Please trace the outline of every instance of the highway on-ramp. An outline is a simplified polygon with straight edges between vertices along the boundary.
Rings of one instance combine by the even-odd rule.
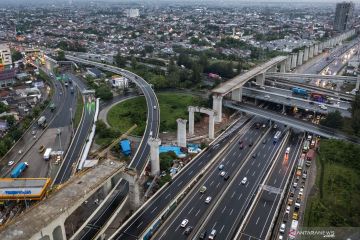
[[[145,97],[147,105],[147,122],[145,131],[141,142],[128,167],[128,168],[136,170],[139,176],[147,165],[150,148],[148,144],[148,140],[152,137],[156,138],[158,136],[160,121],[160,110],[158,101],[155,93],[151,86],[144,79],[137,75],[129,71],[116,67],[104,64],[86,60],[69,55],[65,55],[67,59],[78,63],[95,66],[100,69],[125,76],[126,77],[137,85],[143,93]]]

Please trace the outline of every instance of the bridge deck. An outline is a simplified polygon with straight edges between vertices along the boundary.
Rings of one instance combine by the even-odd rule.
[[[29,239],[47,226],[65,212],[70,215],[69,210],[78,205],[79,201],[84,201],[84,197],[102,184],[122,166],[119,162],[113,162],[106,159],[103,163],[79,176],[73,178],[58,191],[53,194],[48,198],[40,202],[21,215],[17,217],[3,228],[0,233],[0,239],[5,240],[12,240]]]
[[[248,71],[233,78],[216,88],[212,90],[213,93],[217,93],[223,95],[227,94],[228,93],[240,85],[242,85],[247,81],[252,78],[261,73],[264,72],[276,64],[278,64],[287,59],[287,56],[278,56]]]

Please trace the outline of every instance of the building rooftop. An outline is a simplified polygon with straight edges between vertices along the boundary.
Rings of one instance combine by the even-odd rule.
[[[216,88],[212,90],[213,93],[217,93],[223,95],[227,94],[228,93],[240,85],[242,85],[250,79],[259,74],[266,71],[267,70],[271,67],[287,59],[287,56],[278,56],[252,69],[233,78],[222,84]]]

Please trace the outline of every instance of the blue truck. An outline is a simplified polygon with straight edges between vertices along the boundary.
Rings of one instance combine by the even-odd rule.
[[[307,97],[306,96],[308,95],[308,91],[306,89],[295,87],[292,88],[292,93],[295,94],[303,96]]]
[[[125,140],[121,140],[119,143],[119,145],[120,149],[125,156],[127,156],[131,155],[131,148],[130,141],[127,139],[123,139]]]
[[[10,174],[11,178],[18,178],[24,170],[28,167],[28,163],[26,162],[22,162],[20,163],[12,170]]]

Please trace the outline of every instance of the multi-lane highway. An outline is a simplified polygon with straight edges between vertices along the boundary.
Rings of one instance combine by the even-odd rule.
[[[348,136],[343,133],[339,131],[322,126],[318,125],[311,124],[311,123],[300,120],[293,117],[281,115],[273,111],[262,109],[253,105],[248,104],[244,103],[238,103],[230,101],[224,101],[224,105],[230,108],[259,116],[264,118],[273,120],[280,123],[285,124],[294,128],[297,129],[308,132],[311,132],[317,135],[322,136],[326,138],[335,138],[344,140],[356,143],[360,143],[360,138],[353,136]]]
[[[41,136],[49,130],[44,130],[38,126],[37,121],[35,121],[24,134],[20,140],[14,146],[9,153],[5,156],[1,162],[1,175],[6,176],[17,163],[21,161],[29,163],[29,168],[22,175],[26,177],[46,177],[49,169],[49,163],[43,160],[43,156],[38,151],[39,146],[49,142]],[[41,114],[41,116],[45,116],[49,125],[48,129],[50,129],[64,124],[62,114],[61,116],[61,111],[63,111],[65,105],[71,105],[71,98],[64,89],[63,85],[58,83],[54,79],[50,78],[53,82],[51,87],[54,87],[53,97],[49,100],[54,103],[56,107],[55,111],[52,111],[48,106]],[[11,166],[7,166],[7,161],[14,161],[15,163]],[[56,134],[52,139],[56,138]]]
[[[139,176],[144,169],[148,161],[148,157],[150,149],[149,145],[147,143],[150,137],[157,137],[158,135],[160,123],[160,110],[158,101],[156,95],[154,91],[151,87],[144,79],[137,75],[129,71],[119,68],[108,65],[86,60],[69,55],[66,55],[66,58],[72,61],[88,65],[92,65],[104,70],[125,76],[126,77],[137,85],[143,93],[145,97],[147,105],[147,123],[145,131],[141,142],[129,165],[129,168],[134,169],[138,172]]]
[[[60,184],[66,181],[70,178],[78,159],[79,159],[81,153],[84,145],[86,143],[90,128],[92,127],[94,119],[95,108],[91,106],[95,106],[95,100],[94,96],[90,95],[83,95],[84,105],[84,109],[82,118],[73,138],[69,148],[67,151],[59,171],[54,181],[54,184]],[[77,86],[82,93],[86,88],[85,84],[79,79],[73,75],[68,74],[69,78],[73,84]],[[69,114],[65,114],[65,116],[69,117]]]
[[[160,192],[152,199],[144,205],[142,209],[132,216],[132,218],[119,229],[113,237],[113,239],[138,239],[147,228],[162,212],[177,195],[187,186],[191,180],[197,176],[208,162],[219,153],[219,150],[225,148],[232,139],[237,136],[240,129],[249,121],[249,117],[244,117],[239,120],[230,128],[226,131],[210,145],[206,151],[204,151],[188,164],[188,166],[177,174],[170,185],[169,185]]]
[[[217,161],[192,191],[188,195],[183,201],[184,204],[180,205],[170,218],[163,226],[159,232],[155,237],[157,239],[183,239],[187,237],[183,234],[184,228],[179,227],[184,218],[189,220],[188,226],[194,226],[200,221],[202,217],[207,211],[211,205],[221,194],[235,175],[251,151],[253,144],[256,144],[263,134],[268,128],[262,128],[256,129],[255,118],[245,126],[238,135],[236,140],[223,156],[219,156]],[[231,176],[227,181],[219,174],[224,170],[225,174]],[[207,189],[203,194],[198,191],[204,185]],[[212,198],[209,204],[204,203],[207,196]],[[218,169],[221,164],[225,167],[221,170]],[[242,140],[242,146],[240,147],[240,142]]]
[[[238,235],[238,239],[246,240],[253,239],[266,239],[273,222],[273,218],[276,217],[278,206],[287,183],[290,176],[293,172],[293,168],[301,152],[301,135],[293,134],[286,147],[290,148],[290,152],[286,154],[286,149],[284,148],[276,161],[274,167],[265,182],[266,189],[262,188],[254,205],[250,210],[249,215],[246,219],[241,231],[241,234]],[[269,191],[273,188],[273,192]]]

